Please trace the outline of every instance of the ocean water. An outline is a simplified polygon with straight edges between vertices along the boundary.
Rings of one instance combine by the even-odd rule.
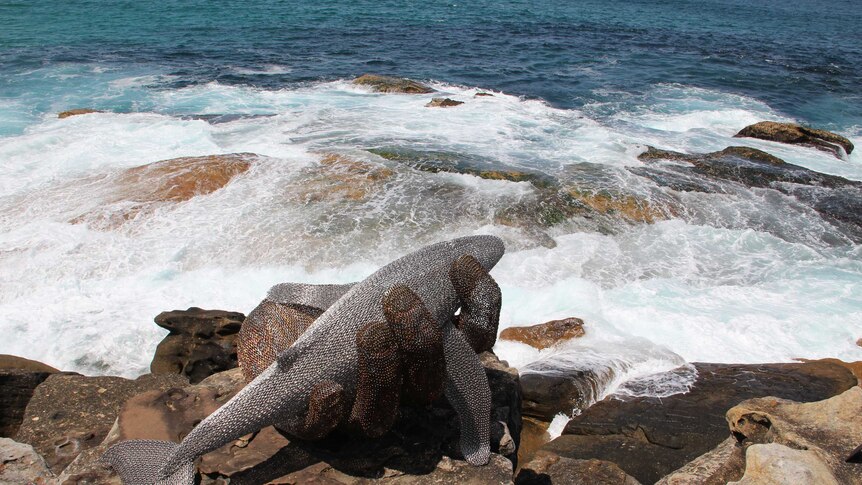
[[[843,160],[813,149],[731,137],[742,127],[760,120],[796,121],[832,130],[862,145],[862,14],[851,1],[681,1],[619,2],[333,2],[321,7],[299,2],[0,2],[0,312],[1,350],[83,373],[133,375],[144,373],[163,332],[151,320],[160,311],[195,306],[250,312],[271,285],[282,281],[345,282],[361,279],[393,258],[428,243],[466,234],[491,233],[503,237],[509,250],[494,272],[505,294],[500,326],[526,325],[571,315],[585,319],[587,337],[542,353],[520,344],[499,341],[496,351],[521,369],[589,368],[606,377],[596,399],[610,392],[664,395],[682,390],[693,379],[687,362],[769,362],[826,357],[862,360],[862,247],[847,230],[779,192],[724,183],[717,194],[675,192],[629,172],[647,145],[687,152],[706,152],[744,144],[818,171],[862,181],[862,155],[858,150]],[[114,206],[102,183],[124,169],[171,158],[237,152],[259,154],[252,168],[219,191],[142,214],[113,229],[72,222],[79,216]],[[650,224],[578,214],[546,228],[504,224],[498,215],[540,196],[533,185],[450,173],[427,173],[376,155],[381,149],[483,162],[487,166],[536,172],[581,191],[616,193],[664,208],[664,216]],[[337,153],[392,173],[361,197],[312,200],[297,195],[319,181],[315,171],[323,153]],[[364,72],[407,76],[428,83],[440,93],[416,96],[376,94],[349,81]],[[423,105],[440,94],[466,103],[456,109],[425,109]],[[60,119],[56,113],[81,106],[106,112]]]

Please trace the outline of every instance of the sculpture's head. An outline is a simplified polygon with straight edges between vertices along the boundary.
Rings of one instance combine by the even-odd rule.
[[[490,271],[502,257],[505,251],[505,247],[503,241],[499,237],[490,235],[479,235],[477,236],[470,236],[456,239],[454,242],[461,245],[465,248],[465,252],[471,255],[480,262],[486,271]]]

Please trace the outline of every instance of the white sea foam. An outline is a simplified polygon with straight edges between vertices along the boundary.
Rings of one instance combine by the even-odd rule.
[[[571,232],[565,225],[547,231],[557,243],[553,249],[539,247],[524,230],[496,224],[495,213],[535,195],[529,184],[487,180],[467,175],[433,174],[412,170],[363,151],[378,146],[459,153],[564,176],[572,163],[586,162],[613,168],[639,164],[636,157],[645,144],[686,151],[711,151],[742,142],[730,136],[752,119],[782,119],[765,105],[742,97],[680,87],[663,87],[664,104],[653,110],[617,110],[615,117],[562,109],[504,94],[474,99],[477,88],[435,83],[436,95],[383,95],[342,81],[276,90],[210,84],[171,90],[145,90],[149,79],[115,75],[113,89],[147,94],[136,105],[150,106],[155,113],[85,115],[58,120],[53,113],[29,121],[25,132],[0,138],[0,311],[4,316],[0,351],[34,358],[67,370],[132,375],[144,372],[163,331],[151,322],[159,311],[196,306],[249,312],[273,283],[285,281],[344,282],[360,279],[393,258],[423,244],[460,235],[491,232],[503,236],[511,248],[494,272],[505,294],[501,326],[526,325],[571,315],[585,319],[587,337],[543,353],[518,343],[499,342],[496,351],[521,369],[541,361],[582,368],[614,370],[596,397],[615,392],[661,394],[683,389],[693,376],[687,372],[665,373],[693,361],[736,362],[786,361],[803,356],[862,360],[862,350],[853,343],[862,335],[862,266],[859,246],[833,242],[841,238],[813,212],[772,193],[743,190],[723,195],[683,194],[681,218],[649,225],[617,225],[603,232]],[[97,176],[170,157],[253,151],[265,158],[222,190],[155,211],[112,230],[100,231],[67,221],[106,202]],[[314,181],[315,160],[326,151],[338,151],[394,171],[360,203],[334,199],[310,204],[295,195]],[[813,150],[744,140],[800,165],[862,179],[858,152],[845,162]],[[650,197],[662,195],[648,181],[619,170],[608,175],[607,186]],[[177,117],[190,114],[273,114],[217,124]],[[441,95],[466,102],[455,109],[424,108],[431,97]]]

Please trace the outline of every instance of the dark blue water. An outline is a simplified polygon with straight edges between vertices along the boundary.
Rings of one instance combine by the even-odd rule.
[[[764,102],[782,114],[815,125],[840,130],[862,125],[862,33],[862,10],[851,0],[752,1],[748,0],[640,0],[623,2],[481,1],[341,1],[322,4],[257,0],[240,2],[172,1],[78,1],[0,2],[0,100],[30,99],[25,115],[34,116],[54,108],[74,90],[96,99],[89,104],[120,111],[145,108],[127,97],[87,91],[86,83],[46,80],[45,69],[98,65],[128,73],[161,73],[171,77],[153,81],[153,89],[168,89],[208,82],[276,88],[314,81],[351,77],[368,71],[477,86],[543,99],[558,107],[579,107],[596,102],[649,103],[642,96],[657,84],[672,83],[744,95]]]

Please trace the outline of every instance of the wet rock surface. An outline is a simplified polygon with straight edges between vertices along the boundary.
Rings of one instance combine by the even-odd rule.
[[[150,389],[163,389],[186,385],[186,379],[177,375],[160,376],[146,375],[134,380],[117,377],[90,377],[59,372],[50,376],[37,387],[28,405],[21,425],[15,439],[33,446],[45,460],[52,471],[58,474],[84,450],[99,445],[112,427],[120,408],[128,398]]]
[[[425,94],[434,92],[433,89],[425,85],[409,79],[371,74],[365,74],[353,80],[353,84],[367,86],[376,92],[387,93],[418,94]]]
[[[584,323],[581,319],[574,317],[571,317],[559,320],[554,320],[540,324],[523,327],[510,327],[503,330],[500,334],[501,339],[521,342],[538,349],[544,349],[565,341],[583,336],[585,333],[583,327]]]
[[[114,229],[133,219],[151,214],[157,209],[186,201],[194,197],[210,194],[224,187],[236,177],[248,171],[258,156],[250,153],[238,153],[195,157],[185,157],[160,161],[128,169],[116,174],[100,176],[85,180],[88,189],[103,200],[100,206],[72,219],[71,223],[87,223],[91,228],[103,230]]]
[[[443,108],[459,106],[465,103],[463,101],[459,101],[453,100],[449,98],[433,98],[430,102],[425,105],[425,107],[436,107]]]
[[[205,310],[195,307],[184,310],[176,310],[159,314],[155,319],[156,324],[170,332],[157,347],[151,366],[151,373],[156,374],[179,374],[188,378],[191,383],[196,383],[213,374],[237,367],[236,338],[245,316],[241,313],[218,310]]]
[[[620,400],[612,397],[602,400],[572,419],[566,427],[563,435],[544,446],[543,450],[573,459],[597,459],[613,462],[642,483],[652,483],[714,448],[728,437],[729,433],[725,419],[726,411],[744,399],[772,395],[805,402],[822,400],[840,393],[856,385],[856,379],[848,370],[838,365],[824,362],[799,364],[728,365],[722,364],[695,364],[699,377],[689,393],[660,398],[635,398]]]
[[[74,109],[68,110],[58,113],[58,119],[64,119],[73,116],[95,113],[103,113],[103,111],[89,108],[78,108]]]
[[[795,483],[804,483],[791,478],[813,474],[819,483],[862,484],[862,463],[853,460],[856,448],[862,443],[862,388],[856,386],[835,397],[817,402],[802,403],[774,397],[768,397],[747,400],[729,410],[726,415],[727,422],[734,437],[747,448],[745,476],[739,483]],[[801,468],[797,470],[789,470],[788,465],[797,461]],[[799,454],[799,450],[805,450],[805,454]]]
[[[293,199],[305,204],[310,204],[322,202],[362,202],[366,201],[376,194],[382,192],[387,182],[395,175],[394,171],[386,167],[340,154],[326,154],[321,159],[318,165],[310,167],[303,171],[299,179],[288,185],[288,198]]]
[[[862,182],[850,180],[837,176],[825,174],[785,162],[779,158],[757,149],[745,147],[730,147],[718,152],[703,154],[687,154],[650,148],[638,158],[649,166],[627,168],[632,173],[649,178],[658,184],[675,190],[714,193],[728,192],[728,188],[718,182],[725,181],[734,182],[746,187],[772,189],[792,197],[810,207],[824,218],[843,227],[854,240],[862,241]]]
[[[734,136],[739,137],[749,137],[784,143],[808,146],[833,153],[840,158],[844,155],[853,152],[854,146],[847,138],[828,131],[811,128],[792,123],[785,123],[765,121],[746,126]]]
[[[10,355],[0,355],[0,437],[12,437],[16,435],[25,413],[26,407],[30,400],[36,387],[58,370],[39,362]]]

